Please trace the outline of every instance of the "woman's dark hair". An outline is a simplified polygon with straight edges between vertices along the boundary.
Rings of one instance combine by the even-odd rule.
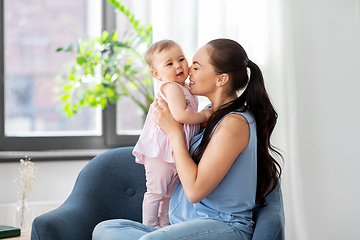
[[[246,87],[242,94],[235,100],[220,107],[219,110],[215,111],[209,120],[201,142],[193,155],[194,161],[198,164],[202,155],[210,140],[212,131],[217,123],[227,114],[234,111],[238,111],[242,108],[244,112],[247,108],[252,113],[256,121],[257,143],[257,187],[256,200],[261,204],[265,203],[265,196],[275,189],[281,175],[281,168],[278,162],[272,157],[271,152],[278,154],[281,158],[281,155],[270,142],[270,138],[276,123],[278,116],[270,100],[266,90],[262,73],[260,69],[256,64],[249,60],[245,51],[239,43],[229,39],[217,39],[211,41],[207,44],[208,48],[210,61],[216,74],[228,74],[230,85],[228,89],[229,94],[242,90]],[[250,79],[248,76],[248,67],[250,70]]]

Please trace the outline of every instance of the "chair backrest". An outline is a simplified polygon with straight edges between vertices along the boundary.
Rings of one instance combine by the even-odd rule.
[[[142,222],[142,204],[143,196],[146,190],[146,180],[143,165],[136,163],[133,155],[132,154],[132,147],[124,147],[111,150],[97,156],[86,165],[80,173],[72,194],[88,194],[90,198],[99,198],[89,202],[97,202],[103,206],[104,214],[108,218],[123,218]],[[96,195],[92,193],[91,190],[96,191]]]
[[[255,229],[254,234],[252,240],[285,240],[285,221],[283,203],[281,187],[277,185],[277,188],[267,196],[266,201],[267,201],[267,205],[263,207],[256,208],[253,213],[254,214],[253,218],[255,222]]]

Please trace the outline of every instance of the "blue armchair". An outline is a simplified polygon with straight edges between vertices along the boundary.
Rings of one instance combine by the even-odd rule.
[[[124,147],[111,150],[101,154],[94,158],[83,168],[78,177],[72,192],[66,201],[58,208],[52,211],[39,216],[32,222],[31,240],[90,240],[95,226],[102,221],[116,218],[129,219],[141,222],[142,214],[142,205],[143,195],[146,190],[144,169],[142,165],[135,163],[132,153],[133,147]],[[254,217],[256,224],[253,240],[258,240],[262,239],[271,240],[277,240],[284,239],[284,215],[282,201],[281,189],[279,187],[267,197],[268,205],[254,210]]]

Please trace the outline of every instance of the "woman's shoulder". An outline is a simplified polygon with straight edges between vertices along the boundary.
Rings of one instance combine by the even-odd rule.
[[[244,131],[244,129],[248,129],[249,128],[249,124],[245,116],[236,112],[232,112],[226,115],[220,120],[216,129],[219,131],[223,130],[232,132],[233,133],[237,134]]]
[[[229,131],[235,133],[239,133],[250,128],[255,122],[250,112],[244,108],[239,108],[238,110],[234,111],[232,111],[226,114],[218,121],[213,130],[213,134],[216,131]]]
[[[255,123],[255,119],[251,112],[244,106],[242,108],[241,106],[238,110],[234,111],[231,112],[227,114],[227,116],[231,116],[235,117],[236,116],[242,119],[246,119],[247,123],[249,124],[253,124]]]
[[[242,106],[235,110],[231,111],[226,114],[220,119],[218,123],[219,123],[225,120],[225,122],[229,122],[235,123],[239,120],[242,120],[240,121],[246,120],[249,124],[253,122],[254,122],[254,118],[250,111],[244,106]],[[211,108],[211,104],[210,104],[205,107],[206,108]]]

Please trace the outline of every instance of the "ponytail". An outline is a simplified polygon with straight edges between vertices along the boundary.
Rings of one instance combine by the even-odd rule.
[[[271,144],[270,139],[272,133],[275,127],[277,121],[278,115],[271,102],[266,90],[262,73],[260,68],[250,60],[248,62],[248,67],[250,70],[250,77],[248,85],[244,92],[242,94],[247,107],[253,115],[256,121],[257,137],[257,169],[257,189],[256,200],[261,203],[264,203],[266,195],[273,191],[277,186],[281,173],[281,168],[278,162],[274,159],[270,153],[271,152],[281,156],[278,150]]]
[[[282,157],[280,153],[276,149],[270,142],[270,138],[276,124],[278,115],[273,106],[266,91],[263,76],[259,67],[248,58],[244,49],[237,42],[227,39],[219,39],[208,42],[211,50],[209,53],[210,61],[213,66],[216,73],[219,74],[228,73],[230,81],[230,93],[246,88],[238,98],[231,102],[225,104],[212,114],[204,131],[203,137],[200,144],[194,152],[193,157],[194,161],[198,164],[204,151],[210,141],[211,134],[217,123],[227,114],[234,111],[244,111],[249,110],[253,115],[256,121],[257,143],[257,187],[256,200],[261,204],[265,203],[265,197],[277,187],[281,173],[281,168],[278,162],[272,156],[270,152],[274,153]],[[250,78],[248,77],[247,68],[250,70]]]

